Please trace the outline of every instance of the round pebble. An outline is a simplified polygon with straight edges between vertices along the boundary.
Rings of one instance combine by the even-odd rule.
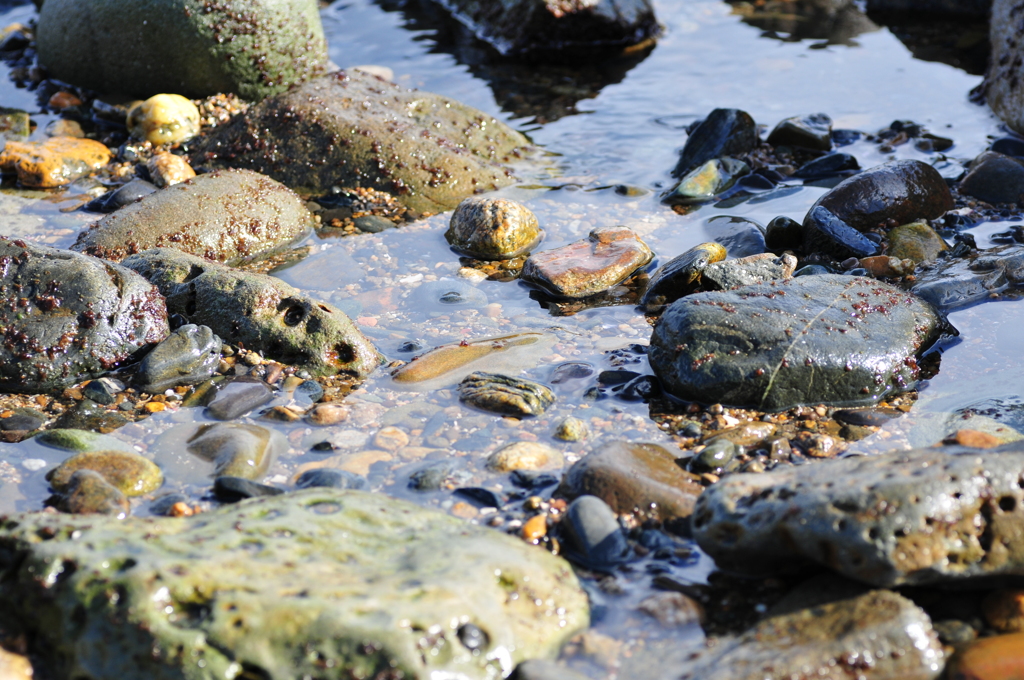
[[[500,472],[510,472],[514,470],[535,470],[550,466],[561,465],[564,461],[563,455],[557,450],[547,445],[537,442],[519,441],[510,444],[495,452],[488,459],[487,467]]]
[[[200,127],[200,115],[196,106],[186,98],[176,94],[159,94],[153,96],[130,110],[127,117],[127,126],[132,136],[156,144],[171,144],[184,141],[198,134]]]

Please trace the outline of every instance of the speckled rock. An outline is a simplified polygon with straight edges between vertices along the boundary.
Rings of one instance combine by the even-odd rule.
[[[561,452],[548,445],[539,442],[517,441],[503,447],[489,456],[487,462],[488,467],[499,472],[510,472],[516,470],[535,470],[552,467],[560,467],[564,462],[564,457]]]
[[[673,258],[659,267],[651,276],[646,290],[641,299],[641,304],[648,312],[653,312],[687,294],[691,293],[700,285],[702,273],[710,264],[722,261],[727,255],[726,249],[718,243],[710,242],[700,244]]]
[[[479,372],[475,372],[466,377],[459,385],[459,397],[461,401],[482,410],[518,417],[540,415],[555,402],[555,395],[549,388],[539,383],[498,374]]]
[[[617,513],[638,513],[668,522],[689,516],[702,489],[695,476],[683,470],[675,461],[675,456],[660,445],[620,442],[607,444],[585,456],[569,469],[558,491],[570,499],[587,494],[601,498]]]
[[[413,358],[410,362],[392,371],[392,378],[396,386],[407,389],[428,390],[458,383],[469,374],[479,369],[500,370],[510,370],[532,367],[539,355],[549,350],[554,343],[554,336],[542,333],[525,332],[513,335],[462,342],[439,346]]]
[[[43,142],[23,142],[8,140],[0,152],[0,172],[17,175],[19,182],[26,187],[43,189],[64,186],[104,166],[112,156],[110,150],[103,144],[94,140],[65,137],[53,137]]]
[[[166,297],[169,311],[181,315],[191,323],[207,326],[226,342],[242,345],[283,363],[297,365],[316,375],[346,373],[365,378],[380,363],[380,355],[343,312],[329,304],[311,299],[275,277],[241,271],[174,250],[158,248],[128,258],[123,263],[156,284]]]
[[[1018,19],[1024,5],[1023,0],[992,0],[989,38],[991,46],[988,70],[982,87],[986,102],[995,114],[1011,128],[1019,132],[1024,132],[1024,91],[1019,87],[1020,67],[1018,60],[1024,58]]]
[[[299,197],[278,182],[254,172],[237,170],[209,173],[151,194],[99,220],[92,228],[81,233],[72,249],[119,262],[130,255],[156,247],[167,247],[215,261],[231,261],[273,249],[291,242],[308,232],[314,224],[312,215]]]
[[[170,388],[178,386],[199,384],[212,376],[221,358],[222,341],[209,327],[187,324],[178,328],[148,353],[141,362],[135,374],[135,380],[141,390],[153,394],[161,393]]]
[[[36,35],[40,61],[53,77],[98,91],[124,93],[143,98],[166,91],[196,98],[229,91],[256,101],[325,71],[329,61],[317,4],[314,0],[224,0],[214,3],[203,0],[94,0],[85,5],[75,0],[47,0],[40,13]]]
[[[73,514],[95,514],[112,515],[119,518],[126,517],[130,512],[130,504],[125,494],[109,482],[99,473],[85,468],[73,472],[61,493],[51,500],[60,511]]]
[[[164,338],[168,334],[167,315],[164,301],[157,289],[135,273],[123,267],[77,253],[0,238],[0,296],[9,303],[0,308],[0,323],[6,340],[0,350],[0,390],[17,393],[50,392],[99,375],[128,360],[141,349]]]
[[[908,259],[918,263],[937,258],[939,253],[949,248],[941,237],[924,221],[897,226],[888,233],[888,244],[887,255],[901,260]]]
[[[960,193],[977,198],[990,203],[1019,203],[1024,197],[1024,164],[1012,157],[991,151],[986,151],[980,155],[971,163],[970,170],[960,183],[958,188]]]
[[[478,680],[506,676],[524,658],[553,658],[567,639],[588,625],[587,599],[567,563],[518,539],[381,494],[349,490],[311,489],[269,498],[258,498],[193,517],[113,520],[37,514],[7,515],[0,524],[0,597],[6,604],[0,616],[32,634],[58,677],[121,678],[125,680],[218,680],[242,670],[264,678],[323,677],[325,667],[336,677],[402,677],[422,680],[443,675]],[[460,628],[474,625],[486,633],[471,649],[461,642]],[[69,621],[74,611],[82,612],[75,626],[52,625],[52,621]],[[119,594],[118,606],[107,606],[111,589]],[[425,642],[424,631],[435,631]]]
[[[916,270],[917,281],[911,290],[915,294],[942,310],[948,310],[981,301],[1011,288],[1019,288],[1024,282],[1024,245],[1005,245],[986,250],[968,258],[953,258],[926,263]]]
[[[534,214],[525,206],[514,201],[503,199],[471,197],[462,201],[453,212],[445,237],[453,248],[475,258],[489,260],[501,260],[515,257],[533,248],[541,240],[543,233]]]
[[[371,187],[391,194],[415,211],[436,213],[455,208],[464,197],[512,183],[514,178],[507,164],[520,159],[532,149],[526,138],[492,117],[450,99],[430,93],[408,90],[361,71],[341,71],[313,80],[282,95],[264,101],[218,131],[193,153],[193,164],[249,168],[275,178],[303,195],[324,195],[333,187]]]
[[[163,473],[153,462],[137,453],[119,450],[91,451],[75,454],[47,473],[46,477],[53,489],[57,491],[66,490],[74,473],[80,470],[90,470],[98,473],[109,483],[126,495],[133,496],[143,495],[159,488],[163,482]]]
[[[770,252],[746,257],[709,264],[702,273],[702,283],[704,288],[711,290],[728,290],[736,287],[787,279],[792,277],[797,263],[796,257],[788,253],[778,257]]]
[[[285,448],[280,435],[258,425],[230,423],[219,423],[211,425],[204,425],[188,441],[187,447],[190,453],[206,461],[214,463],[213,477],[227,476],[251,480],[261,479],[277,455]]]
[[[738,155],[751,151],[757,147],[760,142],[756,123],[748,113],[737,109],[715,109],[690,133],[681,152],[680,159],[672,173],[673,177],[682,177],[695,168],[715,158]]]
[[[779,469],[767,473],[731,475],[706,491],[698,502],[693,517],[694,535],[700,545],[722,568],[761,573],[794,567],[805,561],[819,562],[847,576],[878,586],[943,582],[1006,574],[1024,574],[1024,493],[1019,484],[1024,463],[1024,444],[1015,442],[993,450],[952,446],[830,461],[804,467]]]
[[[926,302],[887,284],[863,277],[824,274],[744,287],[730,291],[699,293],[680,299],[667,309],[653,330],[649,360],[664,389],[684,400],[744,406],[775,411],[806,403],[840,405],[871,404],[885,395],[912,389],[919,374],[915,356],[938,337],[941,327],[939,316]]]
[[[722,639],[713,647],[686,667],[679,680],[762,680],[766,677],[812,677],[827,680],[844,680],[853,676],[865,680],[933,680],[942,672],[945,654],[927,615],[910,600],[889,591],[872,591],[864,595],[765,619],[738,637]]]
[[[126,125],[131,135],[137,139],[148,141],[155,145],[179,143],[187,140],[198,134],[200,129],[200,113],[195,104],[180,95],[172,94],[157,94],[129,110],[127,116]]]
[[[588,238],[554,249],[532,254],[524,263],[520,278],[556,296],[568,298],[582,298],[602,292],[620,283],[653,259],[653,252],[632,230],[621,226],[593,229]]]
[[[1014,632],[1024,632],[1024,589],[999,589],[988,594],[982,602],[982,612],[986,622],[990,626],[997,631],[1005,633]],[[1021,653],[1024,654],[1024,646]]]

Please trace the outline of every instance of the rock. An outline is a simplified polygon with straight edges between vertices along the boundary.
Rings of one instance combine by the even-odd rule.
[[[353,221],[356,227],[363,233],[379,233],[388,229],[396,228],[396,224],[388,219],[374,215],[365,215],[354,219]]]
[[[698,501],[693,520],[695,538],[721,568],[762,573],[795,567],[805,560],[821,563],[845,575],[878,586],[948,582],[984,576],[1024,573],[1024,530],[1024,505],[1020,502],[1019,472],[1024,461],[1024,444],[1012,443],[993,450],[952,446],[830,461],[816,465],[778,469],[762,474],[732,475],[707,490]]]
[[[532,149],[525,137],[486,114],[439,95],[405,89],[361,71],[338,71],[266,100],[223,127],[195,150],[192,165],[223,165],[246,168],[268,175],[304,195],[322,196],[334,186],[348,188],[369,187],[392,194],[406,206],[418,212],[436,213],[452,209],[465,197],[512,183],[514,179],[507,163],[517,161]],[[359,107],[350,106],[351,101],[361,102]]]
[[[888,243],[887,254],[900,260],[908,259],[916,263],[936,259],[939,253],[949,248],[941,237],[925,221],[919,221],[895,227],[888,234]]]
[[[126,184],[95,199],[86,204],[83,209],[95,212],[107,213],[112,212],[137,201],[143,197],[156,191],[158,187],[147,181],[136,177]]]
[[[733,291],[697,293],[671,304],[654,328],[649,355],[651,366],[667,391],[684,400],[752,407],[775,412],[806,403],[840,405],[871,404],[887,395],[912,389],[919,374],[914,356],[936,339],[942,328],[939,317],[926,302],[887,284],[861,277],[826,274],[748,286]]]
[[[163,482],[163,473],[153,462],[137,453],[120,450],[109,451],[89,451],[76,454],[67,459],[57,467],[47,473],[46,477],[53,489],[61,493],[68,489],[72,477],[78,470],[90,470],[99,474],[109,483],[128,496],[137,496],[149,493],[160,487]]]
[[[337,424],[347,420],[349,413],[347,408],[338,404],[327,403],[329,404],[317,404],[309,413],[307,418],[310,423],[320,426],[328,426]]]
[[[8,680],[32,680],[34,676],[34,670],[27,656],[5,649],[0,648],[0,676]]]
[[[517,441],[503,447],[489,456],[487,462],[488,467],[499,472],[511,472],[515,470],[537,470],[550,467],[561,467],[564,463],[564,458],[561,452],[543,443],[524,441]]]
[[[72,249],[116,261],[151,248],[166,247],[217,261],[231,261],[265,252],[289,243],[307,233],[313,227],[313,217],[299,197],[276,181],[253,172],[237,170],[206,174],[149,195],[99,220],[92,228],[81,233]]]
[[[889,591],[872,591],[862,596],[765,619],[738,637],[722,639],[710,650],[689,664],[679,680],[762,680],[767,674],[773,677],[809,677],[836,679],[855,676],[868,680],[899,678],[910,680],[934,680],[943,670],[944,653],[927,615],[908,599]]]
[[[23,303],[0,308],[0,325],[5,331],[5,343],[0,348],[0,391],[18,393],[43,393],[64,388],[88,378],[96,377],[128,360],[141,349],[164,338],[168,332],[165,304],[158,291],[137,274],[122,267],[77,253],[0,238],[0,261],[3,265],[0,281],[0,294],[7,300],[22,299]]]
[[[161,188],[175,185],[196,177],[196,173],[184,158],[170,153],[157,153],[152,156],[146,165],[147,169],[154,184]]]
[[[0,558],[0,596],[62,677],[87,668],[95,677],[187,677],[203,680],[225,677],[241,666],[265,678],[323,676],[325,663],[336,676],[428,678],[443,675],[479,680],[509,673],[521,659],[554,657],[565,641],[588,625],[587,599],[567,563],[513,537],[384,495],[351,490],[311,489],[274,497],[256,499],[189,518],[130,518],[122,521],[25,513],[6,517],[0,535],[6,549]],[[468,623],[486,632],[487,641],[469,650],[457,630]],[[109,591],[121,594],[117,608],[86,606]],[[83,612],[76,626],[55,626],[50,622],[68,620],[75,610]],[[425,630],[434,630],[437,642],[422,643]],[[102,647],[85,642],[102,638]]]
[[[861,258],[858,264],[861,268],[865,269],[872,277],[879,278],[893,278],[905,276],[913,273],[915,268],[916,263],[911,260],[901,260],[897,258],[881,255],[871,257]]]
[[[945,311],[984,300],[1007,289],[1019,287],[1024,281],[1024,247],[1018,245],[996,246],[969,258],[951,258],[924,264],[917,271],[917,281],[911,290],[916,295]]]
[[[700,203],[708,201],[731,188],[739,178],[750,174],[750,168],[745,162],[726,157],[713,159],[695,168],[682,177],[679,183],[663,196],[663,202],[671,205]]]
[[[767,441],[775,432],[776,428],[774,424],[768,422],[752,421],[720,432],[706,439],[704,443],[709,444],[719,440],[729,441],[737,446],[752,447],[760,445]]]
[[[443,280],[425,282],[418,286],[406,299],[403,304],[407,307],[425,313],[436,311],[450,314],[454,309],[469,308],[481,309],[488,304],[488,297],[480,288],[464,280],[441,279]]]
[[[924,162],[915,160],[896,160],[879,165],[846,179],[818,199],[809,211],[804,221],[805,230],[818,219],[817,207],[825,208],[841,221],[862,232],[893,221],[897,224],[906,224],[917,220],[937,218],[955,206],[948,186],[937,170]],[[874,253],[865,253],[862,257]]]
[[[715,109],[691,132],[681,153],[680,159],[672,173],[674,177],[682,177],[698,166],[716,158],[741,155],[756,149],[760,142],[755,122],[749,114],[737,109]]]
[[[641,300],[641,305],[649,312],[655,311],[662,306],[670,303],[694,291],[701,283],[702,273],[710,264],[724,260],[727,254],[725,248],[718,243],[710,242],[700,244],[681,254],[659,267],[650,278],[647,288]]]
[[[106,165],[112,157],[110,150],[103,144],[94,140],[65,137],[52,137],[42,142],[23,142],[8,140],[0,151],[0,172],[11,174],[16,173],[19,181],[25,187],[43,189],[64,186]]]
[[[254,379],[247,380],[234,380],[220,386],[215,395],[207,406],[206,414],[215,420],[228,421],[237,419],[272,401],[274,397],[274,392],[265,382]]]
[[[465,378],[459,385],[459,397],[461,401],[482,410],[518,417],[539,415],[554,403],[556,397],[548,387],[536,382],[492,373],[474,372]]]
[[[428,390],[455,384],[477,369],[484,368],[495,369],[503,366],[525,368],[525,361],[539,356],[554,344],[554,337],[541,333],[528,332],[508,336],[442,345],[413,358],[410,362],[392,371],[392,380],[400,386],[412,389]]]
[[[0,418],[0,431],[7,431],[30,432],[36,430],[46,423],[47,417],[42,413],[35,409],[27,408],[12,409],[12,413],[6,417]]]
[[[991,592],[982,602],[982,610],[985,620],[990,626],[1001,633],[1024,632],[1024,590],[1018,589],[1002,589]]]
[[[803,242],[803,228],[801,224],[789,217],[780,216],[771,220],[766,228],[765,235],[766,246],[770,249],[777,252],[783,250],[798,248]]]
[[[793,173],[792,177],[807,180],[822,179],[844,174],[850,174],[861,169],[857,160],[852,154],[836,152],[815,159],[804,164]]]
[[[487,260],[499,260],[510,259],[529,251],[539,243],[543,235],[535,215],[526,207],[514,201],[502,199],[471,197],[461,201],[453,213],[445,237],[453,249],[475,258]]]
[[[570,499],[589,494],[600,498],[619,514],[639,513],[669,523],[689,516],[702,489],[695,476],[683,470],[675,461],[675,457],[663,447],[653,444],[642,444],[619,441],[609,443],[590,453],[572,466],[566,473],[558,492]]]
[[[992,0],[867,0],[867,12],[918,12],[933,15],[964,16],[983,19],[988,18]]]
[[[589,433],[584,421],[573,416],[568,416],[560,422],[553,434],[554,438],[564,441],[573,442],[581,441],[587,437]]]
[[[226,503],[233,503],[252,498],[279,496],[285,493],[283,489],[255,482],[249,479],[224,475],[216,477],[214,484],[214,493],[219,500]]]
[[[653,251],[632,231],[624,226],[598,228],[591,231],[588,238],[555,249],[532,254],[524,263],[519,279],[537,286],[555,296],[566,298],[584,298],[604,291],[620,283],[653,259]]]
[[[110,405],[115,403],[117,395],[122,392],[125,388],[124,384],[111,378],[99,378],[88,382],[82,389],[82,394],[85,399],[89,399],[99,404],[106,405]]]
[[[372,439],[372,444],[374,448],[390,451],[395,451],[409,445],[410,441],[409,436],[405,431],[400,428],[393,426],[386,426],[378,430]]]
[[[410,475],[408,485],[410,489],[423,492],[440,490],[455,470],[455,464],[451,461],[441,460],[432,462],[418,470]]]
[[[1024,633],[1015,633],[1008,635],[1001,635],[977,640],[955,655],[948,666],[947,677],[953,680],[1015,680],[1024,674]]]
[[[124,493],[105,479],[100,473],[86,469],[79,469],[70,476],[62,494],[57,497],[56,506],[59,511],[74,514],[95,514],[112,515],[120,519],[126,517],[130,512],[130,504]]]
[[[282,363],[300,366],[317,377],[342,373],[364,378],[378,366],[381,356],[343,312],[327,303],[311,299],[275,277],[237,270],[173,250],[158,248],[130,257],[124,261],[125,266],[138,272],[157,285],[167,299],[169,312],[182,315],[189,323],[207,326],[224,341],[258,351]]]
[[[970,170],[960,183],[959,192],[990,203],[1020,203],[1024,194],[1024,164],[1014,158],[991,151],[986,151],[976,158],[970,166]]]
[[[49,0],[40,11],[36,39],[39,59],[53,78],[102,92],[117,92],[143,98],[169,91],[197,99],[222,92],[232,92],[250,100],[260,100],[325,71],[329,61],[317,4],[312,0],[227,0],[214,4],[193,0],[150,0],[128,3],[117,0],[103,0],[84,6],[75,0]]]
[[[491,44],[503,55],[547,54],[556,53],[615,54],[617,48],[644,43],[657,37],[661,31],[649,0],[630,0],[623,2],[604,0],[587,4],[567,5],[550,0],[520,0],[496,6],[488,6],[466,0],[437,0],[478,38]]]
[[[553,661],[541,659],[530,659],[517,665],[509,680],[586,680],[587,677]]]
[[[797,263],[796,257],[790,254],[779,256],[769,253],[709,264],[704,270],[702,276],[703,288],[713,290],[725,290],[753,284],[764,283],[791,278]]]
[[[136,139],[147,141],[155,145],[180,143],[197,135],[200,130],[200,114],[198,108],[186,98],[175,94],[157,94],[138,104],[129,110],[126,122],[129,133]]]
[[[221,358],[222,340],[207,327],[187,324],[177,329],[148,353],[139,366],[134,378],[141,391],[156,394],[177,386],[199,384],[212,377]]]
[[[804,251],[810,253],[822,253],[841,261],[851,257],[861,258],[874,255],[878,250],[878,244],[862,234],[822,206],[815,206],[808,215],[803,225]]]
[[[83,399],[65,412],[52,424],[52,428],[96,431],[105,434],[125,425],[129,422],[126,418],[116,411],[105,409],[89,399]]]
[[[347,471],[321,468],[304,471],[295,481],[296,488],[301,489],[320,487],[325,487],[343,489],[361,489],[367,486],[366,478]]]
[[[703,608],[699,602],[679,592],[658,592],[643,599],[638,605],[638,609],[654,618],[663,626],[667,628],[677,628],[702,623],[705,617]]]
[[[228,423],[218,423],[211,425],[204,425],[188,441],[187,449],[192,455],[214,464],[213,477],[229,476],[250,480],[261,479],[278,453],[285,448],[280,440],[280,435],[275,435],[272,431],[258,425]]]
[[[1016,60],[1022,58],[1020,36],[1017,20],[1021,5],[1020,0],[992,0],[991,14],[989,24],[989,39],[991,47],[987,72],[981,88],[981,93],[992,111],[1011,128],[1018,132],[1024,131],[1024,96],[1019,87],[1019,66]]]
[[[817,113],[804,116],[797,116],[785,119],[779,122],[769,135],[767,141],[774,146],[789,146],[827,152],[832,149],[831,131],[832,127],[832,119],[824,113]]]
[[[688,470],[694,473],[706,473],[721,474],[724,468],[732,462],[738,452],[736,444],[726,439],[720,439],[708,443],[700,452],[692,458],[688,466]]]
[[[590,495],[585,495],[577,498],[570,503],[560,524],[567,542],[566,557],[593,570],[606,570],[627,560],[630,555],[630,547],[614,513],[601,499]]]
[[[29,112],[19,109],[4,107],[0,107],[0,134],[3,134],[7,140],[14,139],[19,140],[28,138],[31,133],[31,118]]]

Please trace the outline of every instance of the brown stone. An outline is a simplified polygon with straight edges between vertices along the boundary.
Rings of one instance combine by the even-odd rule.
[[[703,622],[705,618],[705,613],[701,604],[695,600],[679,592],[660,592],[647,597],[639,603],[638,609],[654,618],[665,627],[680,627]]]
[[[588,238],[554,249],[533,254],[525,262],[522,270],[521,279],[559,297],[582,298],[602,292],[620,283],[653,259],[653,252],[631,229],[621,226],[594,229]]]
[[[27,657],[23,655],[19,654],[0,648],[0,678],[7,680],[32,680],[33,676],[33,669]]]
[[[0,154],[0,171],[7,173],[17,173],[18,181],[24,186],[34,188],[53,188],[68,184],[106,165],[112,157],[110,150],[103,144],[93,140],[70,137],[53,137],[43,142],[26,142],[8,141]]]
[[[978,640],[954,656],[947,670],[947,677],[951,680],[1019,680],[1024,677],[1024,633],[997,636]]]
[[[147,163],[147,168],[154,184],[162,188],[181,183],[196,176],[195,172],[185,158],[169,153],[159,153],[152,156]]]
[[[717,433],[703,443],[708,444],[718,440],[726,440],[738,446],[750,447],[764,442],[775,433],[775,425],[767,422],[749,422]]]
[[[985,598],[982,603],[982,612],[987,623],[993,628],[1003,633],[1024,632],[1024,589],[1003,589],[994,591]]]
[[[880,278],[893,278],[906,275],[913,272],[914,268],[914,261],[906,260],[901,260],[897,258],[884,255],[879,255],[863,258],[859,262],[859,266],[867,270],[873,277]]]
[[[961,429],[952,434],[944,440],[944,443],[953,444],[978,448],[993,448],[1001,445],[1005,442],[991,434],[971,429]]]

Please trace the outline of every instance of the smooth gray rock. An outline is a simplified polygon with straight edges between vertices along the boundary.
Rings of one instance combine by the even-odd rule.
[[[177,386],[198,384],[211,377],[215,371],[221,356],[222,341],[208,327],[186,324],[173,332],[147,355],[140,364],[135,379],[142,391],[154,394]]]
[[[584,495],[572,501],[567,508],[565,517],[562,521],[562,529],[569,543],[569,549],[567,556],[589,568],[598,569],[607,569],[628,559],[630,552],[628,541],[618,522],[616,515],[605,502],[594,496]]]
[[[684,400],[718,403],[776,411],[807,403],[840,405],[873,404],[886,395],[912,389],[919,373],[914,357],[940,334],[940,318],[927,303],[890,285],[867,278],[825,274],[741,287],[730,291],[698,293],[679,300],[669,306],[653,330],[649,359],[665,390]]]

